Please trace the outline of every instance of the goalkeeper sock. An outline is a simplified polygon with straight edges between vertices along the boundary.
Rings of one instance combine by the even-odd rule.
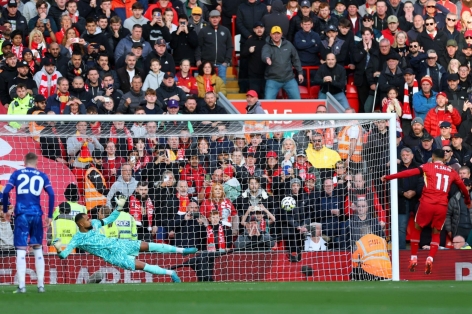
[[[16,266],[17,270],[18,281],[19,283],[18,287],[21,289],[21,288],[25,288],[25,284],[26,266],[26,250],[17,250]]]
[[[436,254],[438,250],[439,246],[440,238],[440,234],[438,233],[433,233],[432,235],[432,239],[430,245],[430,250],[429,257],[434,257]]]
[[[410,246],[411,244],[411,255],[417,255],[418,250],[419,248],[419,244],[421,233],[421,231],[415,228],[412,228],[411,233]]]
[[[35,262],[35,266],[38,279],[37,287],[44,287],[45,264],[43,256],[42,247],[38,248],[35,248],[34,250]]]
[[[174,246],[164,244],[150,243],[149,244],[149,252],[153,252],[170,253],[181,253],[183,252],[183,248],[178,248]]]
[[[173,271],[162,268],[156,265],[152,265],[146,264],[143,270],[146,272],[157,275],[172,275],[173,273]]]

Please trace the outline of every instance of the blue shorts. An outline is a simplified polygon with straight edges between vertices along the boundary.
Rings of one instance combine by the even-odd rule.
[[[14,245],[16,248],[21,247],[25,247],[29,245],[42,245],[43,239],[43,232],[44,234],[42,216],[40,215],[19,215],[15,217],[14,224]],[[29,237],[29,243],[27,242]]]
[[[104,259],[109,263],[124,269],[131,270],[135,270],[135,260],[137,255],[139,254],[140,250],[141,241],[137,240],[119,240],[119,246],[115,249],[114,249],[112,254]]]

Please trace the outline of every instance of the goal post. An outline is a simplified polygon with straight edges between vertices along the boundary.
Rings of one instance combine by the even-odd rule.
[[[397,180],[381,185],[380,175],[397,172],[396,114],[370,113],[366,114],[214,115],[31,115],[22,116],[0,115],[0,185],[5,185],[12,172],[23,167],[22,161],[25,154],[32,150],[42,157],[38,168],[48,174],[54,187],[58,189],[56,206],[67,201],[65,193],[67,184],[74,182],[78,187],[78,202],[86,206],[90,215],[106,215],[105,206],[112,207],[111,196],[104,195],[103,203],[91,201],[101,195],[91,181],[86,178],[96,156],[104,157],[99,169],[105,183],[116,182],[107,186],[105,190],[120,190],[120,166],[130,165],[133,177],[139,178],[128,197],[129,214],[137,226],[134,232],[140,240],[171,244],[197,243],[202,252],[196,255],[197,263],[213,263],[210,272],[216,281],[353,280],[354,268],[363,271],[358,241],[363,235],[378,234],[384,241],[391,269],[372,276],[395,281],[400,279],[399,258]],[[49,226],[45,226],[44,251],[52,254],[47,255],[49,283],[100,282],[134,282],[128,270],[122,275],[110,265],[84,252],[77,251],[67,264],[56,258],[47,242]],[[166,254],[158,259],[166,266],[191,274],[192,280],[204,281],[188,260]],[[348,162],[343,154],[349,150],[345,140],[349,128],[356,128],[359,138],[355,151],[357,159],[349,154]],[[194,220],[200,239],[190,241],[190,229],[184,220]],[[121,225],[112,230],[100,230],[106,235],[119,237],[125,234]],[[0,249],[0,269],[14,260]],[[345,194],[338,194],[335,209],[329,184],[337,191],[344,189]],[[4,127],[12,121],[24,126],[16,132]],[[392,127],[378,136],[371,135],[380,130],[379,121]],[[149,194],[139,194],[140,183],[145,181]],[[0,284],[12,284],[15,271],[7,279],[0,278]],[[342,174],[332,165],[348,166],[348,172]],[[142,283],[162,280],[142,275]],[[224,189],[224,200],[218,198],[217,185]],[[250,189],[254,176],[260,187],[254,191]],[[191,203],[197,207],[195,216],[187,207]],[[362,187],[356,187],[355,177],[365,182]],[[237,162],[233,152],[241,152],[242,160]],[[156,260],[146,252],[144,260]],[[220,169],[224,179],[214,177]],[[90,269],[79,268],[83,261]],[[42,201],[45,205],[47,197],[43,192]],[[73,275],[64,275],[66,271],[77,272]],[[317,149],[317,137],[323,148]],[[212,214],[219,215],[212,224]],[[319,243],[325,243],[322,249],[316,248]],[[362,206],[367,208],[361,219]],[[252,192],[267,195],[255,197]],[[354,255],[360,262],[353,264]],[[188,232],[184,238],[178,232]],[[187,187],[181,191],[180,182]]]

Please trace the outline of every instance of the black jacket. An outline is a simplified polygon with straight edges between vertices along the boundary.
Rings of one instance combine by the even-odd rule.
[[[87,72],[88,72],[88,68],[84,61],[82,61],[80,67],[77,69],[75,69],[74,64],[73,66],[72,61],[70,61],[60,69],[58,69],[62,75],[63,77],[67,78],[69,82],[72,82],[75,77],[77,76],[81,76],[85,83]]]
[[[300,11],[290,20],[289,27],[287,38],[288,40],[293,42],[296,33],[302,29],[301,26],[301,21],[303,17],[302,12]],[[319,29],[319,20],[315,14],[311,11],[310,10],[309,16],[312,20],[313,22],[313,26],[312,30],[314,30],[315,31]]]
[[[73,88],[71,85],[69,88],[70,97],[71,96],[78,98],[87,108],[91,103],[89,103],[93,97],[93,96],[90,92],[86,91],[84,87],[82,88]]]
[[[417,40],[418,42],[420,47],[423,47],[423,51],[426,52],[431,49],[435,50],[438,56],[442,56],[445,53],[446,49],[446,45],[448,38],[446,34],[442,31],[437,31],[436,38],[435,36],[434,41],[427,33],[425,29],[421,34],[418,35]]]
[[[192,65],[195,64],[195,50],[198,45],[198,34],[194,31],[193,27],[188,27],[188,34],[184,32],[180,32],[180,34],[177,34],[177,31],[173,32],[171,36],[172,38],[170,42],[170,45],[173,50],[173,58],[176,64],[180,64],[181,60],[188,59]]]
[[[411,129],[410,131],[407,135],[406,134],[402,140],[403,144],[407,147],[408,147],[414,151],[421,143],[421,137],[416,136]],[[423,134],[427,133],[425,129],[423,130]]]
[[[445,90],[448,100],[448,101],[454,108],[458,110],[461,115],[463,112],[463,108],[464,102],[468,100],[468,95],[467,91],[462,89],[461,89],[459,85],[458,88],[454,91],[449,88],[449,87]]]
[[[88,44],[92,44],[93,43],[98,44],[104,47],[106,51],[102,51],[102,53],[106,53],[109,57],[109,60],[112,60],[114,56],[113,51],[114,51],[113,47],[110,47],[110,44],[108,38],[102,33],[101,32],[96,34],[89,34],[86,30],[81,36]]]
[[[63,10],[59,8],[55,2],[53,2],[48,12],[48,15],[53,17],[56,25],[60,28],[61,22],[61,18],[64,13],[66,11],[65,7]]]
[[[54,160],[58,158],[62,158],[61,145],[60,143],[61,139],[55,135],[52,130],[52,126],[46,125],[44,129],[41,131],[40,140],[40,147],[42,155],[47,158]],[[65,148],[65,141],[63,144]]]
[[[330,92],[332,95],[340,93],[344,91],[346,84],[346,71],[341,65],[337,64],[332,68],[328,67],[327,64],[322,64],[319,69],[316,73],[314,80],[315,85],[320,85],[320,91],[324,93]],[[327,76],[331,76],[333,82],[323,82],[323,78]]]
[[[144,62],[144,69],[145,73],[148,73],[150,69],[151,61],[153,59],[158,59],[160,62],[161,67],[160,71],[165,72],[171,72],[175,73],[175,62],[172,55],[166,51],[162,56],[159,56],[155,50],[154,50],[150,53],[149,53]]]
[[[0,76],[0,101],[1,101],[3,105],[9,104],[12,100],[8,89],[9,85],[9,82],[13,81],[13,80],[17,75],[17,71],[16,67],[11,67],[6,64],[5,64],[0,71],[1,71]]]
[[[266,64],[263,62],[261,62],[261,56],[262,48],[266,42],[266,38],[265,34],[260,37],[256,36],[254,32],[252,37],[247,39],[243,46],[242,44],[241,52],[241,56],[248,59],[248,66],[249,70],[250,78],[256,78],[263,77],[265,72]],[[255,46],[254,52],[252,54],[249,50],[251,46]],[[254,75],[254,77],[251,76]]]
[[[265,33],[268,37],[273,26],[280,26],[282,30],[284,38],[288,35],[289,25],[289,20],[286,14],[286,8],[283,3],[279,0],[273,0],[271,5],[272,5],[270,14],[266,14],[261,20],[264,25],[265,29]]]
[[[154,45],[154,42],[160,37],[162,37],[166,42],[170,42],[171,40],[171,34],[166,26],[162,27],[157,24],[151,25],[149,20],[145,25],[142,26],[143,33],[142,31],[142,37],[147,41],[151,43],[151,45]]]
[[[117,74],[120,79],[120,88],[123,93],[125,93],[129,92],[131,88],[130,79],[128,72],[126,70],[126,66],[121,68],[117,69]],[[135,75],[139,75],[142,79],[143,83],[144,82],[146,75],[143,69],[135,68]]]
[[[424,181],[422,175],[416,175],[406,178],[398,179],[398,202],[399,200],[398,209],[398,214],[409,214],[410,211],[416,212],[416,208],[424,186]],[[398,172],[412,169],[417,168],[421,165],[414,161],[416,160],[412,160],[411,164],[407,167],[402,161],[398,167]],[[408,191],[412,190],[416,192],[416,194],[413,198],[409,199],[404,196],[404,192]]]
[[[210,61],[217,64],[227,63],[228,64],[231,62],[232,58],[233,45],[231,33],[228,28],[220,25],[216,30],[210,25],[201,29],[198,35],[198,46],[195,52],[195,57],[196,61]]]
[[[175,95],[178,95],[180,100],[179,102],[180,108],[183,108],[186,100],[187,100],[187,97],[184,91],[175,84],[169,88],[163,81],[160,86],[156,91],[157,95],[157,100],[163,104],[167,104],[167,100],[171,97]]]
[[[33,91],[33,95],[36,95],[38,92],[38,88],[36,82],[30,77],[25,78],[27,79],[23,79],[17,76],[12,80],[8,82],[8,91],[11,98],[12,99],[16,97],[17,97],[16,88],[16,86],[20,83],[25,84],[27,89],[31,89]]]
[[[254,3],[250,3],[247,1],[239,5],[236,16],[237,16],[236,20],[237,30],[241,34],[240,43],[243,44],[253,32],[253,26],[256,21],[261,21],[262,17],[268,13],[267,8],[265,3],[261,3],[260,0],[256,0]]]
[[[378,79],[377,99],[381,101],[387,95],[388,91],[391,87],[395,87],[399,96],[397,99],[403,100],[405,79],[402,71],[398,66],[394,75],[388,67],[383,71],[381,73]]]
[[[357,86],[361,86],[365,84],[368,84],[367,79],[367,73],[366,69],[369,65],[374,68],[378,68],[378,64],[379,46],[377,41],[373,40],[371,49],[367,52],[364,48],[363,42],[362,41],[356,44],[353,51],[352,56],[355,65],[354,78],[354,84]],[[369,64],[366,64],[367,60],[367,54],[369,53],[370,57],[369,60]]]

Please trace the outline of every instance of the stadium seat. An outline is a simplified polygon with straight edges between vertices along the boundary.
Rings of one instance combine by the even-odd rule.
[[[307,87],[303,86],[299,86],[299,90],[301,98],[302,99],[311,99],[312,97],[312,96]]]
[[[351,108],[352,108],[357,112],[359,112],[359,108],[360,106],[358,98],[357,89],[358,88],[354,85],[353,76],[348,76],[348,81],[346,87],[346,97]]]
[[[310,89],[310,94],[313,99],[318,99],[320,88],[320,86],[314,85],[316,86],[311,86]]]
[[[276,99],[288,99],[288,96],[286,92],[284,91],[286,90],[280,89],[277,95]]]

